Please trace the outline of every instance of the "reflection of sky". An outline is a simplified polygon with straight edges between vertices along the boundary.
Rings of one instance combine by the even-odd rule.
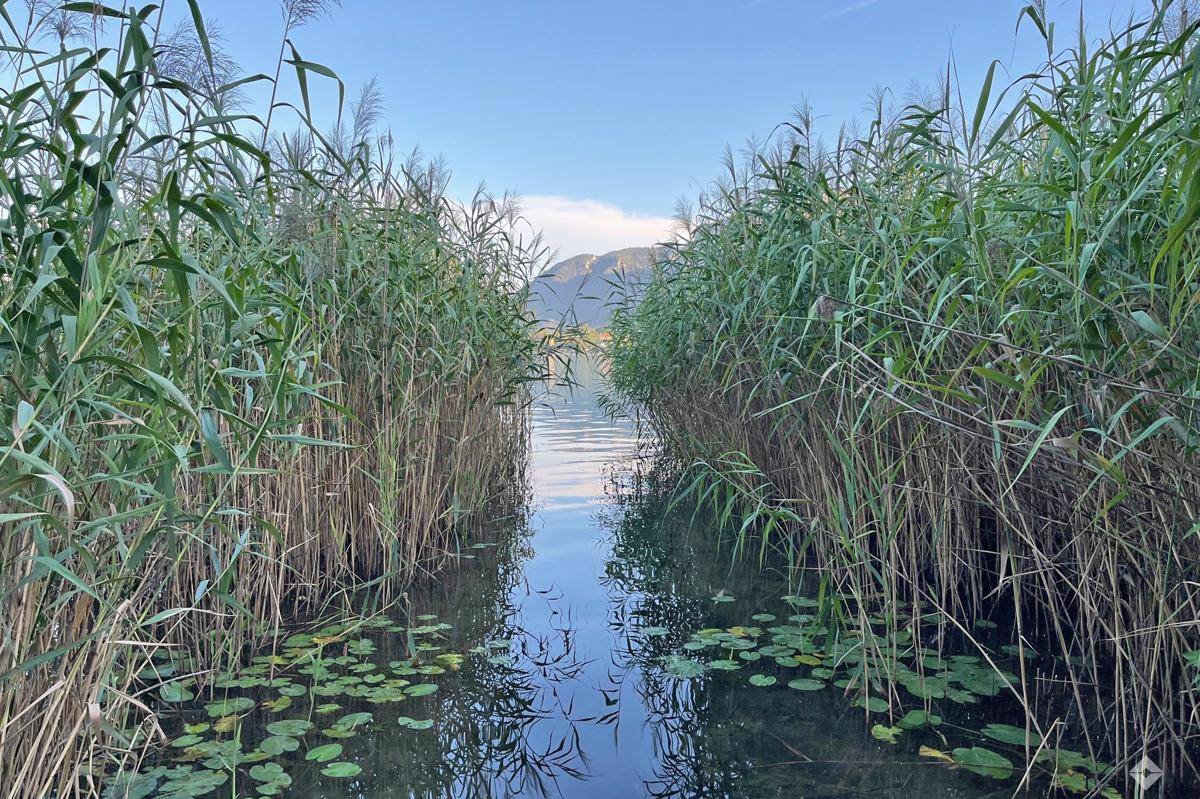
[[[606,531],[598,524],[596,513],[605,501],[605,481],[612,467],[633,457],[637,442],[631,424],[607,418],[597,403],[598,374],[586,364],[577,364],[574,378],[582,384],[572,392],[563,391],[536,408],[533,418],[533,487],[536,512],[531,543],[534,555],[523,567],[530,594],[523,586],[513,600],[528,633],[551,636],[569,619],[579,660],[592,661],[575,681],[554,686],[574,718],[599,717],[613,711],[598,688],[613,689],[613,677],[623,684],[609,696],[620,699],[620,723],[613,726],[588,721],[576,726],[591,779],[564,778],[559,787],[564,797],[619,797],[644,795],[643,781],[654,772],[653,743],[644,710],[636,694],[637,674],[624,674],[612,663],[612,652],[621,646],[608,627],[610,598],[601,581],[609,549]],[[561,723],[546,718],[544,734],[562,733]],[[547,600],[538,591],[546,591],[557,599]]]

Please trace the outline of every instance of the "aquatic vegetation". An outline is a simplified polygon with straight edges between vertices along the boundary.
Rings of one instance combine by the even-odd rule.
[[[701,662],[680,653],[664,654],[657,659],[664,673],[677,680],[698,680],[717,673],[736,671],[752,663],[756,671],[747,682],[757,688],[786,687],[799,692],[820,692],[839,688],[849,704],[870,716],[869,735],[888,745],[904,745],[909,736],[918,736],[918,755],[992,779],[1007,780],[1026,771],[1015,767],[1013,762],[1028,762],[1032,778],[1079,795],[1095,789],[1106,797],[1119,797],[1121,793],[1103,784],[1113,775],[1113,767],[1047,741],[1038,730],[995,721],[973,730],[953,707],[976,704],[1007,691],[1007,711],[990,705],[995,713],[1020,714],[1019,694],[1020,678],[1003,667],[1014,665],[1008,661],[983,666],[983,657],[971,654],[943,655],[910,639],[892,640],[878,634],[876,647],[863,646],[861,632],[819,622],[809,613],[787,615],[787,623],[764,628],[745,626],[697,629],[681,647],[683,653],[710,650],[737,651],[738,657]],[[818,607],[818,600],[790,595],[783,600],[792,607]],[[953,704],[942,712],[956,716],[956,723],[946,725],[944,716],[935,711],[940,701]],[[944,749],[920,743],[932,731]],[[944,751],[950,741],[963,742],[973,737],[977,742]],[[753,619],[775,621],[780,617],[772,613],[757,613]],[[907,697],[889,689],[899,686],[907,688]],[[761,671],[773,664],[776,674]],[[883,619],[875,619],[875,626],[884,627]],[[1008,747],[997,752],[996,744]]]
[[[0,766],[7,796],[67,795],[92,783],[93,755],[131,759],[158,737],[146,700],[182,703],[207,694],[206,671],[229,671],[248,648],[295,615],[318,615],[359,587],[358,601],[385,602],[415,570],[444,564],[481,522],[510,513],[523,494],[527,387],[545,371],[545,345],[535,341],[519,286],[540,256],[511,233],[516,208],[481,194],[465,207],[446,198],[442,167],[399,157],[386,134],[374,132],[370,86],[333,136],[313,126],[308,91],[317,80],[339,83],[333,71],[282,48],[279,77],[246,79],[292,81],[304,102],[255,111],[236,104],[240,83],[192,0],[188,24],[170,36],[154,6],[111,8],[91,3],[50,10],[77,21],[87,36],[50,36],[45,4],[18,13],[13,2],[0,7],[0,43],[5,48],[0,243],[0,362],[4,415],[0,436]],[[212,708],[213,730],[227,731],[245,711],[235,693],[271,671],[221,675],[231,704]],[[301,704],[303,683],[273,687],[273,711]],[[375,677],[340,683],[329,695],[372,696]],[[164,661],[167,650],[189,657]]]
[[[112,775],[108,795],[152,795],[182,798],[207,795],[224,786],[231,776],[251,779],[259,795],[281,794],[293,784],[292,763],[308,762],[318,765],[321,776],[339,779],[360,775],[362,766],[344,759],[351,740],[381,722],[375,711],[359,710],[344,712],[339,704],[325,702],[319,697],[340,696],[350,703],[391,704],[434,694],[439,686],[432,682],[416,682],[376,671],[416,675],[427,662],[425,652],[436,652],[450,625],[442,623],[405,628],[382,616],[346,621],[286,637],[276,655],[255,657],[254,664],[220,675],[212,686],[223,684],[227,694],[206,704],[173,692],[159,716],[174,720],[181,732],[152,766],[134,774],[127,770]],[[384,635],[417,638],[424,647],[413,647],[414,656],[406,661],[381,662],[374,639],[362,635],[364,630],[378,630]],[[416,731],[433,729],[436,720],[400,715],[394,720],[398,727]],[[280,706],[266,697],[279,694],[298,703]],[[315,722],[314,715],[338,715],[328,724]],[[176,685],[192,686],[196,678],[187,678]],[[427,657],[445,659],[452,652]]]
[[[1027,709],[1033,730],[1047,731],[1053,718],[1038,718],[1025,671],[1050,660],[1071,696],[1070,720],[1090,757],[1113,757],[1118,780],[1147,751],[1179,781],[1195,781],[1196,653],[1200,557],[1196,510],[1200,489],[1198,250],[1194,133],[1200,117],[1194,60],[1200,23],[1174,24],[1178,3],[1161,3],[1150,20],[1062,50],[1034,4],[1021,14],[1022,33],[1044,41],[1047,64],[1002,91],[997,67],[970,102],[948,80],[928,97],[894,110],[881,99],[860,136],[847,132],[832,148],[820,145],[805,114],[702,198],[687,240],[661,261],[639,304],[617,312],[609,350],[615,392],[648,420],[685,467],[680,491],[709,508],[729,534],[729,553],[769,564],[815,567],[825,580],[813,613],[859,634],[862,703],[870,709],[892,693],[968,705],[1007,693]],[[1016,660],[999,675],[992,657],[924,672],[890,667],[881,656],[905,634],[940,650],[947,639],[997,639],[995,649]],[[1005,766],[980,756],[977,769],[998,774]],[[919,604],[930,618],[899,613]]]

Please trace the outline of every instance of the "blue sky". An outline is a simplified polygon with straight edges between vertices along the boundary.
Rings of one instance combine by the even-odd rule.
[[[302,57],[334,67],[352,95],[362,83],[377,75],[386,97],[386,120],[403,149],[419,144],[428,155],[444,155],[455,175],[452,191],[465,196],[482,180],[495,192],[511,190],[523,195],[532,221],[546,228],[548,241],[564,256],[653,240],[681,197],[692,197],[717,174],[725,145],[740,146],[750,135],[766,136],[804,100],[816,110],[821,131],[832,138],[843,121],[860,115],[873,90],[884,85],[902,94],[914,81],[930,84],[952,55],[967,94],[974,94],[993,57],[1015,74],[1038,64],[1042,44],[1030,26],[1015,34],[1019,0],[705,0],[698,2],[412,0],[344,0],[343,6],[293,36]],[[280,22],[275,0],[202,0],[206,16],[223,30],[228,50],[247,72],[270,71],[277,52]],[[1148,3],[1132,0],[1087,0],[1086,12],[1092,34]],[[1073,40],[1079,3],[1047,0],[1063,45]],[[336,94],[324,93],[326,108]]]

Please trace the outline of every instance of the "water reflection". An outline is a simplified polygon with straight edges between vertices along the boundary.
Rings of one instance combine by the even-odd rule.
[[[373,721],[362,733],[344,740],[341,758],[363,770],[349,780],[327,776],[304,752],[324,742],[318,724],[298,750],[274,758],[291,775],[294,795],[321,797],[725,797],[908,797],[920,792],[939,797],[1008,795],[974,775],[915,760],[916,745],[946,746],[936,733],[911,732],[902,747],[890,747],[869,736],[863,716],[838,689],[802,694],[780,685],[762,689],[748,684],[749,671],[710,671],[695,679],[674,679],[663,669],[663,656],[678,652],[698,628],[746,624],[748,615],[777,605],[789,587],[785,575],[731,558],[707,522],[686,509],[667,510],[671,471],[639,457],[639,443],[630,425],[605,417],[598,400],[595,364],[576,364],[577,390],[544,397],[532,419],[533,512],[514,529],[496,530],[494,542],[465,551],[461,568],[410,592],[401,625],[410,630],[431,614],[449,627],[418,641],[411,632],[373,632],[374,652],[348,669],[362,673],[396,673],[446,653],[462,655],[461,667],[436,676],[438,692],[393,703],[340,695],[338,713],[371,712]],[[258,745],[272,716],[247,717],[245,752]],[[322,698],[299,699],[286,715],[309,719]],[[224,795],[245,795],[253,783],[239,770]],[[406,728],[401,717],[431,720],[428,730]],[[737,602],[713,603],[718,591],[737,597]],[[197,710],[178,722],[203,718]]]

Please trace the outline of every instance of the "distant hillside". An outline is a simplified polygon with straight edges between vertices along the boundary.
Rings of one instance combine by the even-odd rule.
[[[545,270],[531,283],[529,306],[547,324],[557,324],[564,319],[569,324],[579,324],[601,329],[607,327],[611,312],[610,306],[646,281],[657,250],[651,247],[632,247],[600,255],[583,254],[558,262]]]

